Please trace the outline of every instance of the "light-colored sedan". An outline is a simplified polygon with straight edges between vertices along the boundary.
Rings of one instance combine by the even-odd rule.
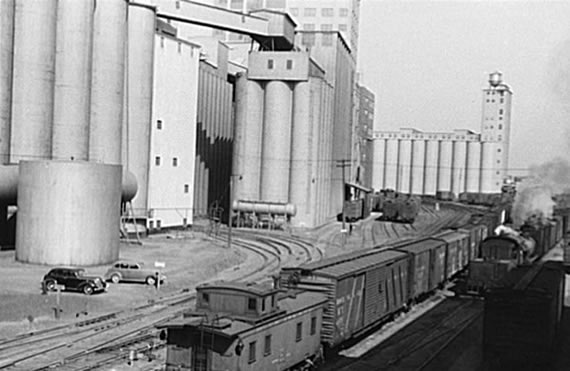
[[[166,280],[166,276],[156,269],[145,269],[142,263],[126,261],[118,261],[109,268],[105,274],[105,279],[114,283],[118,283],[122,281],[127,282],[142,282],[151,285],[156,285],[158,278],[162,285]]]

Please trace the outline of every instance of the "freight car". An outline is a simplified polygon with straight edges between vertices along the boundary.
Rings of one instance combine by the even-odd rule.
[[[182,318],[160,325],[167,343],[167,370],[284,370],[309,370],[322,359],[324,350],[338,347],[357,336],[387,321],[428,295],[464,269],[468,257],[477,253],[472,251],[486,233],[487,225],[481,223],[486,218],[482,217],[461,228],[441,232],[433,236],[398,243],[382,249],[368,249],[289,268],[283,268],[271,287],[263,287],[258,284],[221,282],[198,286],[196,309]]]
[[[483,350],[486,370],[524,370],[551,369],[553,356],[558,347],[558,329],[561,321],[565,289],[565,275],[561,262],[547,262],[540,264],[517,267],[508,274],[498,287],[488,290],[485,294],[483,329]]]
[[[419,197],[397,193],[393,197],[384,199],[380,220],[387,221],[409,223],[414,223],[421,207],[421,200]]]

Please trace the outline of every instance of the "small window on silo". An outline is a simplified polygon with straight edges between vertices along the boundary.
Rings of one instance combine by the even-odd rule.
[[[161,162],[161,158],[160,156],[156,156],[155,159],[155,164],[156,166],[160,166]]]
[[[163,124],[162,120],[157,120],[157,128],[158,130],[162,130],[163,126]]]
[[[274,67],[274,60],[272,59],[268,59],[267,64],[267,68],[269,69],[273,69]]]
[[[184,184],[184,193],[189,193],[189,186],[188,184]]]
[[[293,66],[293,61],[291,60],[287,60],[286,62],[286,66],[287,70],[291,70]]]

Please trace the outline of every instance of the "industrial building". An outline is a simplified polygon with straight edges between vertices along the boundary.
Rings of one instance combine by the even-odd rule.
[[[450,132],[424,132],[411,128],[405,128],[398,131],[377,131],[373,133],[374,147],[373,188],[378,189],[393,189],[401,192],[422,195],[450,194],[451,191],[456,198],[462,192],[496,193],[500,191],[508,166],[509,141],[511,126],[511,114],[512,92],[509,86],[503,83],[501,72],[494,72],[489,75],[489,86],[483,89],[482,108],[481,133],[463,129]]]
[[[355,58],[343,37],[336,31],[295,32],[296,25],[286,13],[264,10],[242,14],[193,2],[163,0],[135,2],[125,0],[47,1],[6,0],[1,3],[0,74],[0,153],[2,157],[0,193],[0,244],[15,246],[17,260],[33,263],[79,265],[103,264],[118,259],[120,221],[138,231],[193,225],[195,215],[206,215],[215,201],[222,205],[227,220],[232,198],[237,208],[261,207],[269,217],[283,217],[291,226],[318,227],[341,210],[343,181],[336,161],[351,157]],[[225,30],[246,35],[252,39],[245,63],[231,62],[231,45],[192,30],[201,27]]]

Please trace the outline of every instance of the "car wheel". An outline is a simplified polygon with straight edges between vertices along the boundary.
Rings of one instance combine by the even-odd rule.
[[[51,291],[55,291],[56,287],[56,281],[52,280],[50,280],[45,282],[45,286],[46,290]]]
[[[111,276],[111,280],[114,284],[118,284],[120,281],[120,276],[118,274],[114,274]]]
[[[85,295],[89,295],[93,294],[93,288],[89,285],[85,285],[83,288],[83,292]]]
[[[145,282],[146,282],[147,285],[155,285],[156,281],[156,279],[154,277],[150,276],[148,277],[147,277]]]

